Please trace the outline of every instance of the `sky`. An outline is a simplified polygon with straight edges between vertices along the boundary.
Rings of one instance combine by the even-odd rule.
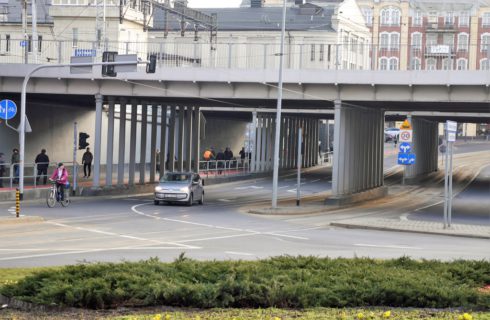
[[[189,7],[200,8],[208,8],[217,7],[221,8],[228,7],[239,7],[239,4],[240,6],[242,0],[188,0],[188,5]]]

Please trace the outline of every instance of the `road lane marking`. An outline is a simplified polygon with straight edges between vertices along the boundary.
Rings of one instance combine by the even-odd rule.
[[[236,190],[240,190],[255,189],[262,189],[265,187],[259,186],[253,186],[255,185],[251,186],[237,187],[233,188]]]
[[[278,189],[287,188],[291,186],[287,185],[285,186],[278,187]]]
[[[218,201],[225,202],[230,202],[233,200],[227,199],[218,199]]]
[[[254,254],[242,252],[226,251],[225,252],[225,253],[235,255],[251,256],[254,256]]]
[[[405,246],[391,245],[384,245],[366,244],[353,244],[354,246],[367,247],[387,248],[394,249],[410,249],[417,250],[421,250],[424,248],[416,247]]]
[[[311,181],[311,183],[314,183],[319,181],[322,179],[318,179]]]
[[[236,238],[240,237],[253,236],[261,233],[247,233],[245,234],[241,234],[224,236],[220,236],[204,238],[196,239],[180,240],[179,243],[197,242],[200,241],[218,240],[223,239]]]
[[[156,217],[152,215],[147,214],[136,209],[140,206],[147,205],[147,203],[142,204],[138,204],[131,207],[131,210],[137,214],[143,216],[155,219],[186,224],[199,226],[217,229],[221,229],[225,230],[245,232],[249,232],[253,235],[270,235],[282,237],[298,239],[303,240],[309,240],[308,238],[289,235],[282,234],[273,232],[263,232],[247,229],[244,230],[230,227],[218,226],[213,225],[194,222],[175,219],[167,218]],[[180,243],[185,241],[177,241]]]
[[[129,235],[119,234],[111,232],[108,232],[90,228],[86,228],[74,226],[53,222],[48,221],[46,223],[58,226],[67,228],[71,228],[79,230],[84,231],[101,234],[112,236],[120,237],[123,238],[127,238],[135,240],[151,242],[158,244],[168,244],[191,249],[189,248],[195,249],[200,247],[195,247],[177,243],[178,242],[167,242],[151,239],[142,238],[136,237]]]

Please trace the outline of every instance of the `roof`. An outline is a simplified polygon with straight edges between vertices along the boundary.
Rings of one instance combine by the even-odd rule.
[[[240,8],[223,8],[199,9],[199,11],[208,14],[217,13],[218,31],[250,31],[254,30],[271,31],[281,31],[282,8],[278,7],[273,7],[251,8],[242,7]],[[334,13],[335,5],[321,7],[308,4],[298,7],[291,7],[287,8],[286,19],[286,31],[335,31],[332,27],[332,16]],[[154,29],[164,29],[165,25],[163,11],[158,9],[154,14]],[[181,30],[176,16],[169,15],[169,30]]]

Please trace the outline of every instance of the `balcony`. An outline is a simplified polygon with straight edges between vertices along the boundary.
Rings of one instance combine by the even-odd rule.
[[[454,56],[454,50],[453,46],[445,45],[427,45],[425,49],[425,56],[428,57],[438,57],[443,56],[445,57],[450,56]]]
[[[446,23],[442,24],[436,23],[428,23],[426,26],[426,32],[445,33],[453,33],[457,31],[456,25],[453,23]]]

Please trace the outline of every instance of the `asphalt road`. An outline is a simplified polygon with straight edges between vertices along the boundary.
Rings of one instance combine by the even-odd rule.
[[[403,256],[432,259],[488,259],[490,252],[487,240],[431,235],[336,228],[329,226],[330,222],[359,216],[380,215],[398,218],[405,208],[386,207],[381,210],[376,204],[339,210],[322,214],[298,216],[263,216],[249,214],[243,209],[251,205],[263,202],[263,206],[270,205],[271,191],[271,180],[262,179],[206,187],[206,197],[204,206],[155,206],[151,197],[132,197],[96,199],[76,199],[67,209],[59,206],[49,210],[43,202],[23,202],[23,214],[44,217],[45,223],[5,224],[0,225],[0,267],[20,267],[75,264],[81,262],[137,260],[158,257],[164,261],[172,261],[182,252],[195,259],[254,259],[280,255],[308,255],[338,257],[368,256],[378,258],[391,258]],[[315,195],[331,188],[331,176],[326,168],[304,173],[301,185],[302,195]],[[279,199],[290,198],[296,194],[295,176],[281,178],[279,184]],[[395,174],[386,179],[387,185],[394,189],[401,176]],[[9,215],[10,205],[0,203],[0,215]]]

